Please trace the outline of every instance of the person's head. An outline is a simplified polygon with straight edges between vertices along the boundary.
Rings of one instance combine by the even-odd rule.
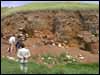
[[[26,46],[23,44],[21,44],[21,48],[24,48]]]

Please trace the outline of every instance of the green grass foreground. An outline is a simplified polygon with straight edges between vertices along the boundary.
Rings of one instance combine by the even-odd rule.
[[[47,2],[49,3],[30,3],[23,6],[17,7],[12,8],[14,7],[11,8],[1,8],[1,14],[4,15],[8,15],[12,13],[20,11],[24,11],[37,10],[42,10],[55,9],[61,9],[74,10],[87,10],[90,9],[88,10],[95,9],[93,10],[98,9],[99,9],[99,5],[97,4],[93,4],[83,3],[85,4],[79,3],[72,3],[68,2],[70,3],[66,2],[61,3],[55,2],[56,3],[51,3]]]
[[[50,68],[49,68],[45,65],[41,64],[37,64],[37,63],[31,61],[31,62],[28,63],[29,71],[28,69],[28,74],[99,74],[99,64],[98,63],[88,64],[78,64],[80,63],[76,64],[62,64],[56,65]],[[12,61],[5,58],[2,58],[1,61],[1,73],[4,74],[22,74],[24,73],[20,71],[19,67],[19,63],[17,62]]]

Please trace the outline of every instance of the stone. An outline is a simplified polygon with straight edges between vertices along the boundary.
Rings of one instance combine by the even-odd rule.
[[[17,30],[22,31],[24,30],[24,28],[20,28]]]
[[[83,57],[78,57],[82,60],[85,58]]]
[[[82,60],[86,57],[84,57],[80,54],[78,55],[79,59],[83,59]]]
[[[80,54],[77,56],[82,57],[82,55]]]
[[[19,36],[23,37],[24,35],[23,34],[19,34]]]
[[[77,37],[82,38],[83,38],[83,35],[79,34],[78,33]]]
[[[62,47],[61,42],[60,44],[59,42],[58,47]]]
[[[56,44],[54,43],[51,44],[54,46],[56,46]]]
[[[30,36],[27,34],[25,34],[26,38],[28,38]]]

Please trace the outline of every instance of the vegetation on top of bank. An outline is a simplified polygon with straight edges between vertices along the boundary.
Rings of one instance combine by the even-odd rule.
[[[73,10],[89,10],[87,9],[92,10],[93,9],[94,10],[99,9],[99,5],[95,4],[81,3],[72,3],[68,2],[58,3],[59,2],[53,3],[48,3],[50,2],[46,3],[31,3],[23,6],[17,7],[10,7],[12,8],[2,7],[1,10],[1,15],[3,16],[4,15],[8,15],[12,13],[20,11],[24,11],[37,10],[48,10],[51,9],[49,10],[56,9],[60,9]]]

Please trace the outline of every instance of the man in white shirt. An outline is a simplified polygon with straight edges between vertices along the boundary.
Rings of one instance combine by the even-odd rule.
[[[22,44],[21,47],[23,48],[18,49],[17,56],[19,58],[20,62],[20,69],[26,73],[28,69],[27,65],[28,61],[29,56],[30,58],[30,53],[29,49],[23,47],[26,45]]]
[[[8,52],[12,53],[12,52],[14,49],[16,41],[16,37],[12,34],[10,38],[9,39],[9,45]]]

